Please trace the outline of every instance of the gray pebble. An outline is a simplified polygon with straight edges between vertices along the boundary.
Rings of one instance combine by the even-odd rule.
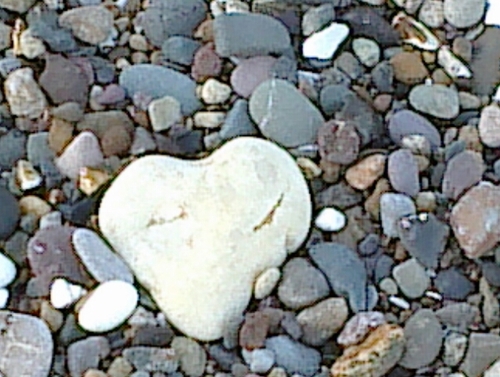
[[[153,372],[158,372],[172,373],[176,371],[179,365],[179,360],[173,349],[163,348],[140,346],[123,349],[122,356],[137,369]]]
[[[344,107],[347,102],[349,97],[355,96],[354,92],[344,85],[335,84],[333,85],[328,85],[323,87],[320,93],[320,104],[321,108],[326,115],[332,115],[340,110]]]
[[[82,340],[76,341],[69,346],[67,351],[68,367],[71,377],[81,377],[87,369],[97,368],[102,360],[108,356],[111,351],[109,342],[105,336],[91,336]]]
[[[378,90],[382,93],[392,93],[394,90],[393,84],[394,80],[394,70],[391,64],[387,61],[382,61],[373,68],[371,72],[371,78],[373,83]]]
[[[434,125],[421,115],[409,110],[400,110],[390,117],[389,122],[389,134],[393,142],[400,146],[404,137],[410,135],[415,134],[424,136],[429,140],[432,149],[435,150],[441,146],[441,137],[439,132]]]
[[[412,152],[407,149],[401,149],[391,153],[389,156],[387,169],[390,182],[395,191],[405,194],[412,197],[416,196],[420,190],[419,171],[417,162],[412,153]]]
[[[400,219],[404,216],[412,215],[416,213],[416,209],[412,200],[407,195],[392,193],[384,193],[380,199],[380,214],[383,232],[386,236],[395,238],[399,236],[399,231],[398,233]]]
[[[359,258],[356,253],[344,245],[330,242],[331,243],[322,243],[315,245],[309,250],[309,254],[313,261],[326,276],[332,288],[336,294],[348,298],[351,309],[355,312],[366,310],[367,301],[367,274],[364,264]]]
[[[480,321],[480,312],[478,308],[468,303],[453,303],[446,305],[442,308],[436,311],[436,315],[440,321],[444,325],[448,327],[456,328],[459,332],[467,332],[470,326],[479,321]]]
[[[26,154],[26,147],[27,139],[23,132],[16,129],[12,129],[4,135],[0,137],[0,169],[5,170],[11,170],[12,168],[18,160],[25,158]]]
[[[443,297],[443,298],[455,300],[463,300],[470,294],[474,291],[474,284],[465,277],[461,272],[454,268],[449,269],[440,271],[435,279],[434,283],[439,292]]]
[[[164,58],[175,63],[188,66],[192,64],[196,50],[202,46],[199,42],[187,37],[181,36],[172,36],[163,42],[162,47],[162,53]]]
[[[411,299],[419,298],[423,295],[425,291],[430,285],[430,279],[423,266],[422,267],[414,257],[401,263],[393,268],[393,276],[399,287],[405,296]]]
[[[459,113],[459,98],[457,90],[441,84],[428,85],[422,84],[413,87],[409,94],[408,98],[410,103],[416,110],[440,119],[454,119]]]
[[[55,158],[55,154],[51,148],[50,148],[48,139],[50,134],[47,132],[37,132],[29,135],[26,146],[28,159],[34,167],[38,167],[44,164],[52,163],[54,158]]]
[[[283,267],[283,276],[280,284],[278,288],[278,296],[281,302],[293,309],[298,309],[313,304],[328,295],[330,291],[326,278],[319,270],[315,268],[304,258],[293,258]]]
[[[335,9],[332,3],[327,3],[314,7],[310,7],[304,14],[302,20],[302,34],[305,36],[309,36],[315,32],[318,31],[335,19]]]
[[[207,358],[205,350],[195,340],[185,337],[175,337],[172,342],[171,345],[180,359],[180,368],[184,373],[186,375],[190,377],[198,377],[204,374]]]
[[[266,348],[271,350],[275,353],[277,366],[284,368],[289,375],[297,373],[305,377],[312,377],[319,369],[321,358],[321,354],[313,348],[308,347],[284,335],[280,335],[266,339]]]
[[[228,112],[219,132],[220,137],[224,140],[228,140],[240,136],[246,136],[257,135],[258,132],[248,113],[248,101],[241,99],[235,101],[232,107]]]
[[[447,164],[442,183],[442,192],[449,198],[456,200],[469,188],[480,182],[486,167],[480,154],[470,150],[465,150],[450,159]]]
[[[466,354],[464,360],[460,365],[459,370],[464,372],[465,375],[469,377],[480,377],[492,363],[499,359],[500,355],[500,336],[489,333],[477,333],[475,332],[470,335]]]
[[[289,33],[285,26],[278,20],[268,15],[253,13],[232,13],[218,16],[214,20],[213,27],[216,51],[219,56],[224,57],[237,56],[235,57],[244,58],[274,54],[280,55],[287,51],[290,47],[291,42]]]
[[[181,105],[181,110],[184,115],[190,115],[201,107],[201,103],[195,95],[196,83],[187,76],[172,69],[167,68],[150,64],[136,64],[122,71],[119,77],[119,85],[123,87],[126,91],[128,96],[131,98],[137,93],[142,93],[150,96],[154,99],[169,96],[173,97],[179,101]]]

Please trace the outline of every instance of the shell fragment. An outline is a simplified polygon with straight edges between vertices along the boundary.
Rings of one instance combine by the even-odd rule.
[[[422,23],[416,20],[412,17],[401,11],[393,18],[392,25],[395,29],[399,31],[404,43],[410,44],[420,49],[430,51],[437,51],[441,45],[441,43],[437,37]]]

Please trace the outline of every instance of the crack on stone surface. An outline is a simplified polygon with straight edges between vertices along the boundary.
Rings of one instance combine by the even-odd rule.
[[[258,225],[254,226],[253,231],[256,232],[266,225],[269,225],[272,221],[274,217],[274,215],[277,209],[281,206],[284,196],[283,192],[278,199],[278,200],[273,206],[269,212],[266,216]]]

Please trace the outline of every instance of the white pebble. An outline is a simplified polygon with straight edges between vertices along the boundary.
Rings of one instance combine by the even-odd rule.
[[[390,303],[403,309],[406,310],[410,308],[410,304],[405,300],[399,297],[395,296],[389,296],[389,298],[388,299]]]
[[[265,271],[257,277],[254,289],[254,294],[255,298],[259,300],[264,298],[268,296],[273,290],[276,286],[281,277],[280,269],[276,268],[270,268]]]
[[[100,333],[109,331],[119,326],[129,318],[135,310],[137,305],[139,296],[137,291],[133,285],[119,280],[105,282],[100,285],[85,298],[83,304],[78,313],[78,322],[81,327],[87,331]]]
[[[425,296],[435,300],[438,301],[442,301],[442,295],[437,292],[431,291],[426,291],[425,294]]]
[[[315,221],[315,226],[321,230],[328,232],[337,232],[344,228],[346,224],[346,218],[344,214],[336,209],[331,207],[328,207],[321,210]]]
[[[211,129],[220,127],[224,121],[226,116],[226,112],[214,111],[199,111],[194,116],[194,124],[198,127]]]
[[[9,298],[10,294],[8,290],[6,288],[2,288],[1,290],[0,288],[0,309],[2,309],[6,308]]]
[[[50,293],[50,300],[53,307],[57,309],[61,309],[68,308],[88,292],[82,287],[78,285],[73,284],[69,282],[63,278],[58,278],[53,281],[51,286]]]
[[[207,104],[221,104],[227,101],[231,94],[231,87],[226,84],[222,83],[215,79],[209,78],[203,85],[201,89],[201,97],[203,101]]]
[[[304,41],[303,46],[303,54],[305,58],[327,60],[332,58],[340,45],[346,39],[349,34],[349,28],[345,24],[337,23],[332,23],[331,25],[324,29],[313,34]]]
[[[15,277],[16,277],[17,271],[16,267],[13,261],[5,255],[0,253],[0,288],[4,288],[14,281]]]

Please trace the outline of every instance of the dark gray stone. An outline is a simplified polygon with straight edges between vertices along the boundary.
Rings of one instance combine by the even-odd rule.
[[[20,208],[17,199],[5,188],[0,186],[0,206],[1,210],[0,221],[0,240],[5,240],[13,233],[17,226],[20,220]]]
[[[17,129],[13,129],[8,132],[4,135],[0,137],[0,170],[11,170],[14,166],[18,160],[26,158],[26,147],[27,139],[24,133]]]
[[[111,351],[109,343],[106,337],[102,336],[92,336],[71,344],[68,348],[67,355],[67,359],[68,367],[71,377],[81,377],[87,369],[97,369],[101,361],[109,355]]]
[[[320,105],[322,110],[325,114],[330,116],[339,111],[344,107],[348,100],[348,98],[355,96],[355,93],[350,90],[346,85],[335,84],[323,87],[320,93]]]
[[[201,43],[190,38],[182,36],[172,36],[165,41],[162,45],[162,54],[165,59],[175,63],[187,66],[191,65],[193,61],[195,52],[201,47]]]
[[[422,116],[410,110],[401,110],[391,116],[389,122],[389,134],[393,142],[400,146],[404,137],[412,134],[421,135],[427,138],[431,145],[431,149],[435,150],[441,146],[441,137],[435,126]]]
[[[279,21],[273,17],[261,14],[243,13],[232,13],[218,16],[214,20],[213,25],[216,51],[219,56],[224,57],[236,56],[242,58],[246,58],[256,56],[274,54],[282,54],[289,49],[291,42],[289,33],[285,26]]]
[[[219,132],[220,137],[224,140],[228,140],[240,136],[258,135],[258,132],[248,113],[248,101],[241,99],[237,99],[231,108],[228,112]]]
[[[465,275],[455,268],[451,268],[439,272],[436,277],[434,284],[438,290],[441,295],[446,299],[459,300],[464,300],[470,294],[474,291],[474,285]]]

